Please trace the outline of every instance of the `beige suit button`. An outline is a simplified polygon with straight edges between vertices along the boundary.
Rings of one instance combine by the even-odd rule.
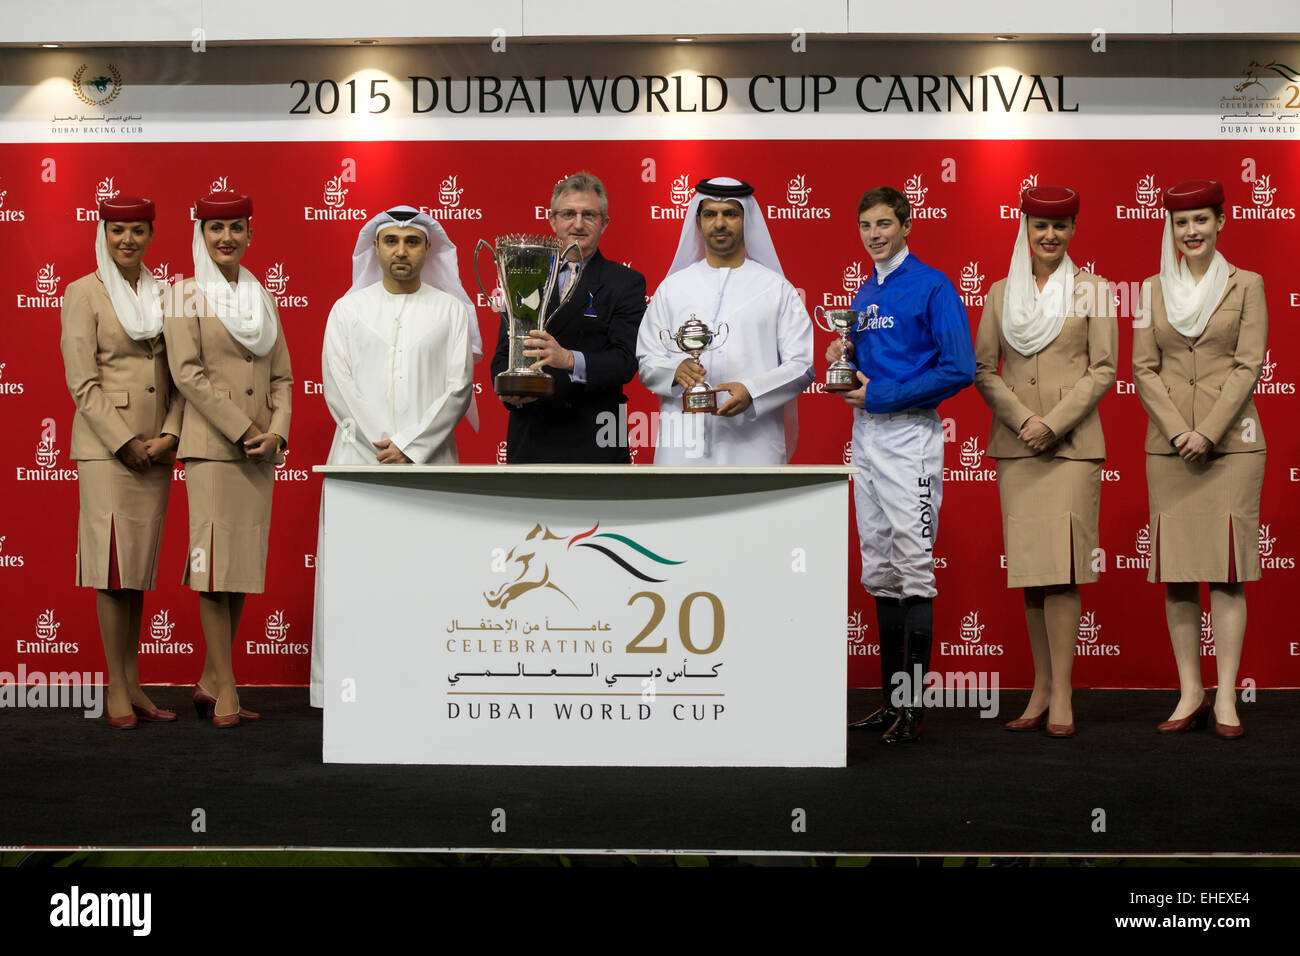
[[[1193,378],[1188,380],[1188,384],[1194,386],[1195,384],[1195,379]]]
[[[146,391],[150,393],[152,393],[155,391],[155,387],[151,385],[146,387]]]
[[[1189,345],[1188,347],[1188,351],[1190,352],[1194,352],[1194,346]]]
[[[146,358],[149,359],[153,359],[154,356],[152,352],[150,352],[146,354]]]
[[[1028,380],[1030,385],[1035,385],[1036,383],[1036,379],[1032,377]]]
[[[250,388],[246,390],[246,394],[250,396],[254,395],[254,389]]]
[[[253,360],[252,356],[246,356],[245,358],[246,362],[247,362],[251,363]]]

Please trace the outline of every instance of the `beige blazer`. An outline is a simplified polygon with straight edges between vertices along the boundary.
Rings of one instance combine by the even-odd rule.
[[[1175,454],[1174,437],[1193,429],[1214,443],[1214,453],[1254,452],[1266,449],[1262,429],[1252,395],[1266,354],[1267,318],[1264,288],[1261,275],[1231,266],[1224,294],[1201,335],[1193,341],[1180,334],[1168,323],[1158,274],[1145,281],[1142,302],[1150,301],[1150,323],[1134,329],[1133,368],[1136,391],[1150,418],[1144,450],[1152,454]]]
[[[184,403],[174,385],[168,367],[165,342],[161,335],[146,341],[134,341],[119,323],[107,291],[96,272],[72,282],[65,291],[61,315],[61,345],[66,381],[76,406],[69,453],[72,460],[110,459],[133,438],[148,440],[165,433],[180,436]]]
[[[975,344],[977,366],[974,385],[994,413],[987,454],[991,458],[1032,457],[1035,453],[1019,437],[1019,430],[1030,417],[1038,414],[1059,440],[1043,454],[1049,457],[1096,460],[1105,459],[1104,438],[1097,406],[1116,379],[1117,322],[1112,309],[1109,289],[1105,280],[1076,267],[1074,279],[1074,301],[1057,338],[1034,356],[1023,356],[1010,347],[1002,333],[1002,313],[1005,279],[995,282],[987,294]]]
[[[174,380],[186,403],[177,456],[182,459],[243,460],[244,452],[239,440],[251,424],[288,440],[293,379],[284,331],[273,304],[271,317],[278,327],[276,342],[267,356],[257,357],[231,336],[191,278],[185,280],[179,292],[169,296],[164,322],[167,354]]]

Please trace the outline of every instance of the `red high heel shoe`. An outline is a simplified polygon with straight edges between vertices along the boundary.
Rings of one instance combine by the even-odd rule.
[[[106,713],[105,716],[110,727],[123,730],[130,729],[135,729],[138,725],[138,719],[135,713],[129,714],[122,717],[114,717]]]
[[[210,715],[216,718],[215,711],[216,699],[203,690],[197,683],[193,688],[192,699],[199,719],[204,719]],[[260,720],[260,714],[241,707],[237,715],[227,715],[224,719],[235,716],[245,720]],[[234,724],[229,724],[225,726],[234,726]]]
[[[167,722],[174,721],[178,718],[175,712],[154,707],[147,708],[132,704],[133,713],[141,720],[151,722]]]
[[[1008,722],[1004,725],[1004,729],[1011,731],[1037,731],[1042,725],[1048,712],[1046,709],[1035,717],[1029,718],[1018,718]]]
[[[1194,725],[1199,729],[1205,729],[1212,709],[1207,697],[1203,697],[1202,702],[1194,712],[1182,718],[1164,721],[1156,727],[1158,733],[1177,733],[1190,731]]]

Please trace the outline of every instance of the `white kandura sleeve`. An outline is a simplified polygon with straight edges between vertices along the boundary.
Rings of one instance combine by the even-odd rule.
[[[779,364],[775,368],[741,378],[753,401],[743,418],[752,422],[759,416],[778,409],[796,398],[814,380],[813,361],[813,326],[806,309],[793,286],[788,281],[782,283],[777,328]]]
[[[665,345],[660,336],[660,331],[669,328],[670,311],[662,285],[652,298],[639,325],[636,350],[640,381],[649,391],[662,398],[672,398],[680,395],[681,387],[674,382],[676,370],[686,356]]]
[[[322,362],[323,392],[329,411],[348,440],[365,459],[377,461],[377,451],[371,441],[384,431],[382,412],[373,406],[373,401],[361,394],[353,373],[353,359],[349,346],[349,332],[351,321],[346,308],[340,308],[341,300],[331,309],[324,335]]]
[[[413,426],[400,429],[391,439],[413,463],[426,463],[431,461],[464,415],[471,398],[473,386],[473,356],[469,330],[470,315],[461,302],[456,302],[447,317],[452,326],[444,358],[447,363],[446,390],[427,407]]]

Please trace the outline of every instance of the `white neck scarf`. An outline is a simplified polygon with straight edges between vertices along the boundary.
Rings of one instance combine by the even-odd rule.
[[[901,249],[887,260],[883,262],[875,264],[873,273],[878,286],[883,284],[886,278],[900,266],[909,254],[908,248],[905,243]]]
[[[1208,269],[1197,283],[1185,261],[1178,258],[1173,237],[1172,216],[1167,216],[1162,246],[1160,280],[1167,320],[1174,329],[1186,337],[1194,339],[1200,336],[1223,295],[1227,284],[1229,265],[1226,260],[1216,249]]]
[[[159,286],[149,269],[141,262],[136,288],[132,289],[119,270],[108,249],[104,223],[96,223],[95,251],[97,270],[109,296],[118,321],[129,337],[136,341],[145,341],[155,338],[161,333],[163,312]]]
[[[1075,267],[1067,254],[1040,291],[1033,274],[1032,257],[1027,248],[1028,244],[1026,217],[1022,214],[1004,290],[1002,321],[1002,332],[1009,345],[1022,356],[1032,356],[1053,342],[1060,332],[1073,300]]]
[[[233,289],[210,256],[202,232],[202,221],[195,221],[192,246],[196,282],[217,317],[236,340],[255,355],[262,357],[267,356],[277,339],[278,325],[270,319],[274,307],[269,294],[247,269],[239,267],[237,287]]]

